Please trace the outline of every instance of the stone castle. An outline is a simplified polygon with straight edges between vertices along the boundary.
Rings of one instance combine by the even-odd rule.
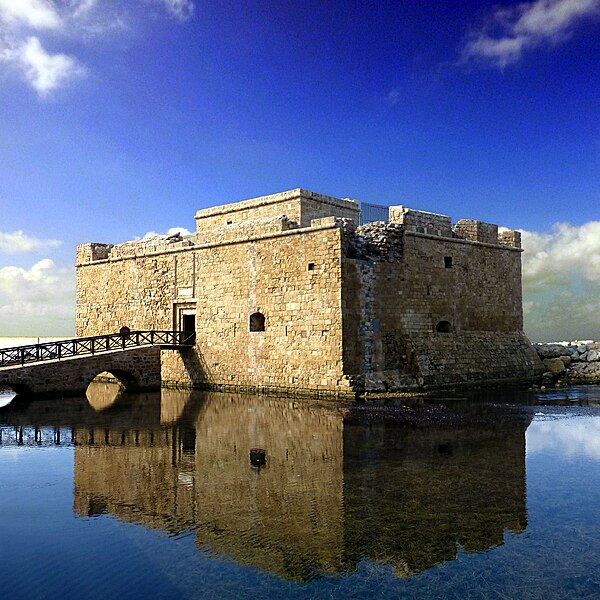
[[[197,211],[194,238],[160,236],[116,245],[89,243],[77,246],[77,336],[118,332],[120,328],[196,331],[196,345],[188,350],[161,349],[161,376],[164,385],[347,395],[479,382],[531,380],[541,373],[540,361],[523,332],[520,234],[516,231],[498,232],[498,226],[464,218],[452,226],[450,217],[397,206],[389,208],[389,220],[359,225],[359,203],[298,189]]]

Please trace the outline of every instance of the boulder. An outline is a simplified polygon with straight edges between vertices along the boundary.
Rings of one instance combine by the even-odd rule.
[[[586,351],[582,353],[581,353],[579,357],[579,360],[585,362],[587,361],[587,356],[588,352]]]
[[[541,379],[541,383],[542,389],[549,385],[553,385],[554,381],[554,375],[550,372],[546,372],[542,374]]]
[[[587,352],[588,348],[586,344],[580,344],[577,348],[577,350],[579,353],[580,354]]]
[[[541,359],[559,358],[557,357],[568,355],[570,354],[566,347],[561,344],[538,344],[534,347]]]
[[[600,360],[600,353],[599,351],[594,349],[590,349],[587,354],[587,361],[590,362],[594,362]]]
[[[561,358],[547,358],[543,360],[545,366],[547,371],[555,375],[559,374],[565,371],[565,364]]]
[[[589,363],[585,362],[580,362],[572,365],[567,373],[567,378],[570,383],[600,383],[600,361],[599,361]]]
[[[572,360],[571,356],[560,356],[559,359],[563,362],[565,366],[567,366],[571,364]]]

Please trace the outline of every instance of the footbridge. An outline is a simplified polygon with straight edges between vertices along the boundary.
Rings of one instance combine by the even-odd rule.
[[[51,342],[0,349],[0,386],[8,386],[19,394],[68,395],[84,394],[89,383],[100,373],[109,372],[122,381],[129,389],[150,389],[160,387],[160,348],[179,349],[192,347],[196,339],[194,332],[170,331],[132,331],[124,328],[120,333],[83,337]]]

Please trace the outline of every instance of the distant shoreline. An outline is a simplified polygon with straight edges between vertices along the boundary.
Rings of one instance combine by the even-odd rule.
[[[66,335],[62,336],[0,336],[0,348],[8,348],[16,346],[28,345],[70,339],[74,336],[71,335]]]

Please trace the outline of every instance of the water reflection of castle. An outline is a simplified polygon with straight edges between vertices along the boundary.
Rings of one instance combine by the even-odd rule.
[[[365,424],[354,408],[222,393],[193,393],[162,390],[160,423],[156,403],[154,425],[129,425],[123,408],[112,423],[109,408],[95,425],[75,428],[75,512],[83,516],[106,513],[153,528],[174,532],[194,529],[199,548],[284,577],[302,581],[319,574],[333,574],[353,569],[363,557],[391,564],[398,575],[409,575],[456,557],[458,544],[467,551],[483,550],[502,543],[504,531],[521,532],[526,526],[525,469],[525,431],[529,421],[500,409],[483,419],[465,415],[451,426],[407,426],[379,417]],[[250,466],[249,449],[256,447],[266,449],[266,466],[259,468]],[[130,414],[140,414],[134,402]]]

